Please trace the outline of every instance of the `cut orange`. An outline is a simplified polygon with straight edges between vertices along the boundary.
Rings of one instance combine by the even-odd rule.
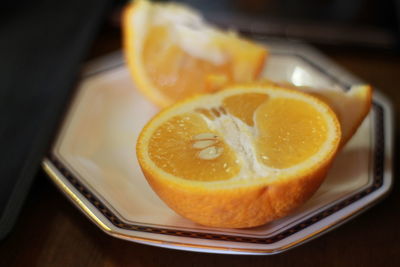
[[[234,228],[240,228],[258,226],[289,214],[294,209],[309,199],[321,184],[340,143],[340,126],[336,116],[329,106],[315,97],[293,90],[273,86],[247,85],[232,86],[217,93],[194,97],[178,103],[157,114],[143,129],[137,142],[137,154],[140,165],[148,181],[157,194],[177,213],[197,223],[208,226]]]
[[[210,92],[220,88],[222,84],[229,82],[249,82],[257,78],[263,68],[267,53],[266,48],[241,38],[232,32],[225,32],[207,24],[197,12],[183,5],[168,3],[153,3],[143,0],[138,0],[126,6],[123,19],[124,43],[124,50],[127,62],[133,78],[140,91],[159,106],[164,107],[195,94]]]

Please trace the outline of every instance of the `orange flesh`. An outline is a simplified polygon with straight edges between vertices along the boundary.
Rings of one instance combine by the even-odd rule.
[[[202,133],[214,133],[208,127],[206,123],[201,116],[195,113],[187,113],[172,118],[167,121],[158,128],[156,130],[151,137],[148,149],[151,160],[160,168],[167,172],[176,176],[190,180],[206,181],[221,180],[226,180],[236,175],[239,171],[239,166],[235,161],[236,159],[235,154],[223,140],[219,139],[216,146],[223,149],[223,153],[214,160],[204,160],[199,157],[199,150],[193,147],[194,142],[193,137]]]
[[[143,59],[144,67],[147,72],[155,87],[160,89],[164,95],[171,99],[179,100],[194,94],[206,91],[208,75],[226,77],[230,80],[232,75],[230,67],[231,63],[228,59],[225,63],[219,65],[194,57],[184,51],[173,42],[172,38],[169,34],[168,28],[163,26],[154,26],[150,28],[143,46]]]
[[[268,166],[276,168],[287,168],[305,160],[318,151],[327,137],[327,126],[323,119],[315,109],[315,108],[302,101],[293,99],[271,99],[260,107],[256,113],[256,119],[259,132],[259,137],[257,141],[257,147],[260,159],[262,163]]]
[[[271,98],[266,94],[258,93],[247,93],[224,98],[221,107],[208,109],[204,108],[173,117],[158,127],[153,133],[150,140],[148,149],[150,158],[158,167],[175,176],[191,180],[205,181],[226,180],[232,178],[240,172],[240,166],[236,161],[236,152],[231,148],[220,134],[209,129],[204,118],[215,120],[224,115],[236,117],[251,127],[255,127],[258,134],[254,136],[257,156],[260,163],[273,168],[287,168],[302,162],[317,152],[327,137],[327,125],[314,107],[300,100],[295,99]],[[199,150],[193,147],[194,137],[202,133],[211,133],[218,136],[218,141],[215,146],[223,149],[221,155],[211,160],[206,160],[199,158]]]

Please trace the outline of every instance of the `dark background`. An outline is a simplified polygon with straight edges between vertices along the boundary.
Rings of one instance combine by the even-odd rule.
[[[400,5],[398,0],[387,0],[381,1],[369,0],[251,0],[177,0],[177,2],[187,3],[202,11],[206,18],[215,23],[229,27],[233,27],[247,33],[265,35],[272,37],[295,39],[300,39],[314,43],[325,45],[342,46],[354,46],[394,50],[399,48]]]

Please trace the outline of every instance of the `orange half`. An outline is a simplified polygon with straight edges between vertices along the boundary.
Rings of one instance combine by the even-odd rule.
[[[148,181],[157,194],[176,212],[189,219],[207,226],[238,228],[258,226],[287,215],[312,196],[323,180],[340,143],[340,126],[336,116],[329,106],[315,97],[296,91],[273,86],[247,85],[236,85],[216,93],[192,98],[175,104],[156,115],[145,127],[139,137],[137,145],[137,156],[141,167]]]

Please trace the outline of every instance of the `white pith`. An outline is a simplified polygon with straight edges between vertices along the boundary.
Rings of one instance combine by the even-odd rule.
[[[215,37],[221,34],[216,29],[206,23],[201,15],[192,9],[181,6],[169,5],[167,6],[155,6],[152,12],[152,19],[153,25],[159,25],[166,26],[169,30],[171,41],[177,44],[180,48],[193,57],[205,60],[217,65],[226,62],[227,57],[223,50],[215,42]]]
[[[257,138],[256,129],[247,125],[241,120],[229,114],[222,114],[221,116],[212,120],[203,115],[203,119],[207,122],[208,127],[213,131],[220,133],[221,138],[236,152],[238,163],[241,167],[240,173],[237,176],[237,178],[255,177],[266,177],[277,171],[277,169],[271,168],[260,163],[257,157],[256,148],[254,142]]]
[[[165,26],[169,31],[170,37],[169,41],[179,46],[180,48],[193,57],[205,60],[217,65],[222,64],[228,59],[222,48],[215,42],[216,37],[221,35],[222,33],[215,28],[205,22],[203,18],[199,13],[192,9],[181,5],[169,4],[162,4],[152,5],[147,2],[139,3],[143,5],[142,12],[136,12],[139,13],[143,13],[141,19],[134,19],[134,23],[138,32],[140,33],[138,40],[144,41],[148,29],[149,29],[153,26]]]

